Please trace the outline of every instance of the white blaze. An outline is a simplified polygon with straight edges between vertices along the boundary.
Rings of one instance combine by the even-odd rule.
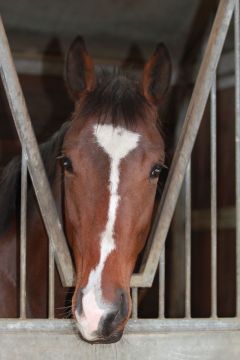
[[[118,192],[120,177],[120,161],[127,156],[131,151],[137,147],[140,135],[134,132],[125,129],[121,127],[114,127],[111,125],[94,125],[94,134],[98,144],[104,151],[109,156],[110,162],[109,189],[110,194],[107,221],[104,232],[100,236],[100,259],[98,264],[94,270],[92,270],[89,276],[88,283],[83,292],[83,296],[82,301],[83,311],[81,316],[76,314],[80,329],[84,337],[91,341],[95,338],[94,333],[98,328],[99,321],[109,307],[104,301],[102,297],[101,282],[102,273],[106,260],[109,255],[116,247],[114,236],[114,227],[116,219],[116,214],[120,199]]]

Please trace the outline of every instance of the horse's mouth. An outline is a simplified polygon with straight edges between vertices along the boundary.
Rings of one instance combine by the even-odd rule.
[[[94,340],[88,340],[83,337],[81,333],[79,333],[81,339],[86,342],[93,345],[96,344],[109,344],[118,342],[122,337],[123,333],[123,331],[119,332],[117,332],[106,338],[101,337],[97,338]]]
[[[81,339],[86,342],[90,344],[109,344],[118,342],[122,337],[123,333],[123,327],[119,328],[112,332],[110,334],[105,332],[105,333],[101,330],[97,330],[96,332],[92,333],[90,338],[89,338],[86,336],[85,335],[81,328],[80,329],[77,321],[78,334]]]

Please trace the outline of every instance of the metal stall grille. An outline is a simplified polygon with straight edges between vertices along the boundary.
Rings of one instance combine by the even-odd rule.
[[[160,257],[159,266],[159,317],[160,321],[153,320],[152,324],[158,324],[159,330],[167,329],[171,331],[178,329],[186,330],[203,329],[208,330],[219,329],[239,329],[240,324],[239,317],[239,295],[240,281],[239,277],[240,255],[239,223],[240,189],[239,185],[240,157],[239,134],[240,128],[239,89],[240,85],[239,60],[239,1],[221,1],[219,6],[193,92],[175,154],[159,208],[159,212],[151,234],[153,239],[148,258],[144,265],[142,274],[136,274],[132,280],[140,287],[142,282],[146,286],[152,283],[157,265],[155,257],[159,249],[163,247]],[[228,318],[218,317],[217,300],[217,83],[216,76],[218,63],[229,27],[233,12],[234,12],[235,58],[235,134],[236,208],[236,313],[234,318]],[[191,249],[192,237],[191,180],[191,154],[208,99],[210,103],[210,202],[211,270],[211,313],[209,318],[201,319],[192,318],[191,303]],[[185,240],[185,310],[184,319],[173,319],[165,318],[165,250],[163,245],[167,235],[182,183],[185,196],[184,202],[185,232],[184,236]],[[137,320],[138,291],[136,287],[132,289],[133,300],[133,318]]]
[[[148,244],[139,273],[133,274],[131,282],[133,305],[132,317],[127,327],[127,333],[158,333],[178,331],[223,330],[233,331],[240,330],[240,183],[240,54],[239,27],[239,0],[222,0],[219,5],[188,109],[184,123],[161,200],[151,232]],[[72,322],[67,320],[54,319],[54,261],[56,261],[63,284],[67,286],[73,286],[73,270],[70,256],[53,201],[29,118],[14,67],[2,23],[0,23],[0,66],[2,79],[22,146],[21,220],[20,318],[21,319],[0,319],[0,331],[36,330],[41,331],[72,331]],[[216,110],[217,98],[216,73],[218,64],[233,13],[234,13],[235,45],[235,114],[236,134],[235,138],[236,198],[236,316],[231,318],[218,318],[217,313],[217,203],[216,140],[217,114]],[[191,197],[191,154],[201,121],[209,96],[211,107],[210,125],[211,133],[211,154],[210,158],[211,170],[211,204],[210,208],[211,218],[211,317],[199,319],[191,318],[191,226],[192,222]],[[30,173],[50,240],[49,249],[49,319],[36,320],[32,319],[26,319],[26,208],[27,170]],[[180,319],[165,318],[165,252],[164,245],[182,184],[185,190],[185,317]],[[138,319],[138,288],[151,287],[157,270],[159,271],[158,283],[158,319]]]

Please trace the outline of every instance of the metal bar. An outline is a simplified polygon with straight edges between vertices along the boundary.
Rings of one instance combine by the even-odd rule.
[[[22,148],[22,153],[21,176],[21,202],[20,225],[20,318],[25,320],[26,316],[26,238],[27,234],[26,230],[27,208],[27,159],[26,154],[24,148]]]
[[[187,169],[185,180],[185,213],[186,217],[185,228],[185,285],[185,317],[190,319],[191,315],[191,161],[190,159]]]
[[[73,284],[73,276],[74,272],[70,254],[62,229],[47,178],[31,123],[23,95],[16,72],[10,51],[9,46],[1,18],[0,19],[0,68],[1,76],[12,114],[18,134],[20,140],[25,149],[28,161],[28,168],[33,184],[46,228],[48,234],[53,247],[57,265],[63,285],[70,286]]]
[[[216,115],[217,117],[216,108],[216,75],[211,90],[211,97],[210,126],[210,139],[211,167],[211,317],[217,317],[217,187],[217,167],[216,169],[217,156],[216,141],[217,143],[216,134]]]
[[[204,331],[240,331],[240,323],[238,318],[225,318],[211,319],[213,318],[189,319],[180,319],[139,319],[135,320],[131,319],[127,322],[125,333],[137,333],[141,334],[158,332],[159,333],[179,332],[181,331],[185,332]],[[14,333],[26,331],[37,332],[42,331],[62,333],[60,332],[68,333],[66,332],[73,333],[75,329],[75,326],[72,320],[68,319],[57,319],[53,320],[31,319],[24,320],[10,319],[0,319],[0,333],[5,332]]]
[[[236,313],[239,318],[240,316],[240,43],[239,20],[239,1],[237,0],[236,3],[234,20],[235,36],[235,148],[236,186]]]
[[[132,319],[137,319],[138,317],[138,288],[132,288]]]
[[[216,71],[217,66],[226,36],[234,8],[236,0],[221,0],[217,12],[206,49],[193,92],[184,123],[179,141],[177,146],[168,177],[152,229],[154,235],[154,239],[152,243],[147,261],[141,274],[134,274],[131,282],[132,286],[151,286],[153,281],[158,264],[159,255],[164,244],[168,231],[185,174],[186,169],[197,134]]]
[[[162,319],[165,317],[165,246],[163,250],[161,253],[159,263],[159,315],[158,317]]]
[[[54,319],[55,312],[54,308],[55,304],[54,297],[55,293],[54,289],[55,279],[55,270],[54,253],[52,247],[51,242],[49,242],[49,297],[48,302],[49,300],[48,307],[48,318],[50,319]]]

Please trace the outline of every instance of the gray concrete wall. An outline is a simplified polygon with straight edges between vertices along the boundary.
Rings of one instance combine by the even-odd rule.
[[[49,360],[96,359],[113,360],[111,359],[126,360],[186,360],[240,360],[240,332],[205,332],[156,334],[127,334],[118,344],[104,345],[90,345],[83,342],[74,334],[38,332],[6,333],[0,335],[0,360]]]

